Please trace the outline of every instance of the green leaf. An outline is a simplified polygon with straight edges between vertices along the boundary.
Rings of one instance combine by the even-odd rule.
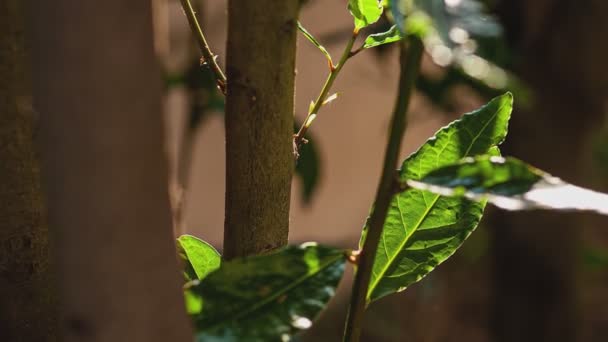
[[[222,263],[220,269],[210,275],[199,284],[192,287],[191,291],[202,298],[202,311],[194,316],[198,341],[287,341],[296,332],[310,327],[313,321],[334,294],[337,286],[343,274],[346,256],[344,251],[309,243],[298,246],[290,246],[273,254],[235,260]]]
[[[302,24],[299,21],[297,22],[298,28],[309,41],[314,45],[324,54],[327,59],[330,66],[333,66],[333,62],[330,54],[326,49],[326,48],[319,43],[315,37],[304,28]]]
[[[475,158],[466,158],[457,163],[434,170],[418,181],[412,180],[407,182],[410,186],[447,196],[462,196],[475,200],[486,200],[501,208],[511,210],[538,209],[571,210],[589,210],[608,215],[608,195],[596,192],[569,184],[529,165],[515,158],[505,158],[493,156],[480,156]]]
[[[381,33],[371,35],[367,37],[364,43],[363,48],[370,48],[399,41],[403,39],[403,35],[401,33],[394,24],[388,31]]]
[[[368,300],[373,301],[389,294],[403,290],[408,286],[420,280],[442,262],[452,255],[479,223],[485,204],[471,201],[464,198],[448,198],[415,189],[410,189],[395,196],[391,203],[375,259],[368,294]],[[417,151],[405,160],[400,171],[401,180],[418,180],[434,169],[456,162],[464,157],[489,153],[498,153],[496,146],[505,139],[512,106],[512,95],[507,93],[492,100],[486,105],[443,128]]]
[[[351,14],[354,18],[355,27],[357,31],[358,30],[374,23],[379,19],[382,14],[383,10],[382,6],[378,0],[349,0],[348,7]]]
[[[208,243],[191,235],[182,235],[177,240],[178,251],[185,263],[185,275],[187,280],[203,279],[205,276],[219,268],[221,260],[220,254]]]

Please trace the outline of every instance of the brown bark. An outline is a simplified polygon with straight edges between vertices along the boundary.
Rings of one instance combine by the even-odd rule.
[[[227,53],[227,67],[228,89],[226,105],[226,197],[224,256],[228,258],[265,252],[286,245],[288,236],[291,179],[294,166],[292,148],[296,38],[296,24],[300,0],[275,1],[271,0],[242,1],[230,0],[228,5],[229,21]]]
[[[0,1],[0,341],[55,341],[55,319],[53,294],[50,281],[48,239],[47,228],[39,174],[39,166],[33,142],[34,132],[34,117],[32,109],[27,55],[25,47],[22,1],[18,0]]]
[[[191,328],[184,309],[180,276],[173,240],[169,200],[167,186],[168,182],[161,113],[161,76],[153,49],[151,10],[150,1],[138,0],[133,1],[111,0],[100,2],[59,0],[61,1],[31,1],[35,107],[41,116],[43,174],[48,188],[50,228],[56,241],[64,341],[192,341]]]
[[[535,96],[534,107],[527,111],[515,110],[507,144],[503,150],[505,154],[514,155],[571,182],[585,185],[582,154],[589,129],[599,122],[604,111],[605,96],[608,83],[605,62],[608,58],[608,48],[597,40],[608,34],[608,24],[603,17],[608,9],[606,1],[585,1],[545,0],[532,2],[522,1],[502,1],[500,12],[507,29],[508,37],[515,49],[523,54],[519,72],[533,88]],[[501,213],[494,220],[495,293],[494,314],[494,340],[499,341],[576,341],[580,336],[580,323],[578,319],[576,271],[577,254],[581,235],[581,215],[531,212],[527,213]]]

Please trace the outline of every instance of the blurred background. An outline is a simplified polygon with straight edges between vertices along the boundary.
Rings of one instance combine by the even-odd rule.
[[[502,149],[505,154],[516,156],[568,181],[600,191],[608,192],[608,43],[608,2],[597,0],[484,0],[445,0],[461,10],[445,14],[446,23],[462,22],[467,32],[451,32],[449,49],[438,40],[426,42],[427,52],[409,115],[409,124],[402,151],[403,160],[439,128],[508,89],[515,94],[515,106],[509,136]],[[400,294],[383,299],[369,310],[364,334],[367,341],[607,341],[608,330],[608,219],[589,214],[529,212],[507,213],[490,208],[481,225],[456,255],[419,283]],[[397,49],[389,46],[360,53],[347,64],[332,90],[340,96],[323,110],[310,131],[311,142],[303,153],[293,185],[290,240],[295,243],[312,240],[354,249],[376,191],[398,75]],[[173,189],[184,186],[186,192],[173,195],[183,203],[179,233],[190,233],[205,239],[221,250],[224,209],[224,154],[223,101],[209,75],[199,68],[199,56],[178,0],[154,0],[155,46],[163,67],[166,84],[164,104]],[[353,26],[344,0],[307,0],[303,6],[299,21],[334,55],[340,54]],[[296,119],[303,120],[311,100],[316,98],[328,71],[324,56],[300,34],[297,61]],[[226,0],[194,0],[206,35],[223,66],[226,31]],[[339,341],[351,275],[346,276],[338,296],[319,323],[301,340]],[[368,31],[383,32],[389,25],[385,18]],[[488,14],[484,21],[474,22],[466,16],[480,12]]]

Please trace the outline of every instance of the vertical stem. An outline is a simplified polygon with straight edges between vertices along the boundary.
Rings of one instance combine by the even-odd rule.
[[[228,7],[227,75],[229,80],[227,92],[225,121],[226,133],[226,197],[224,241],[224,254],[227,259],[266,252],[284,246],[288,239],[291,180],[294,168],[292,149],[293,135],[297,18],[300,0],[259,0],[253,1],[229,0]]]
[[[368,288],[374,261],[387,213],[396,188],[396,181],[395,174],[402,138],[406,128],[406,115],[415,81],[417,77],[423,51],[423,44],[417,37],[410,37],[408,41],[407,52],[403,43],[401,47],[401,54],[400,61],[401,69],[397,101],[395,105],[391,125],[391,130],[387,145],[381,179],[378,188],[373,211],[370,218],[369,229],[360,257],[353,287],[345,329],[344,342],[359,342],[367,299]]]

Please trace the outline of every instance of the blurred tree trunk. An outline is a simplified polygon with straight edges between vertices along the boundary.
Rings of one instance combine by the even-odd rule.
[[[173,241],[168,191],[167,168],[161,112],[161,75],[153,49],[151,3],[146,0],[127,1],[113,0],[98,2],[61,0],[57,1],[31,1],[35,107],[41,116],[43,171],[48,190],[50,227],[57,247],[64,341],[163,341],[192,341],[192,332],[182,301],[180,274]]]
[[[608,8],[608,1],[545,0],[533,1],[500,1],[499,11],[512,47],[523,54],[519,72],[533,88],[535,97],[534,106],[527,111],[515,110],[508,142],[504,149],[505,154],[517,156],[569,181],[584,185],[590,183],[584,177],[582,152],[589,130],[600,121],[605,109],[604,104],[608,82],[605,63],[608,59],[608,47],[602,40],[608,33],[608,22],[605,18]],[[576,266],[581,232],[581,215],[531,212],[527,213],[500,213],[494,217],[495,289],[494,318],[494,337],[496,341],[575,341],[580,337],[577,302]]]
[[[34,114],[31,107],[31,90],[28,58],[25,47],[23,7],[21,0],[8,0],[0,2],[0,341],[56,341],[54,301],[49,265],[48,235],[39,174],[39,165],[34,146]]]
[[[294,166],[294,157],[292,153],[295,78],[296,26],[300,0],[260,0],[252,1],[230,0],[228,4],[229,21],[227,51],[227,67],[228,89],[226,104],[226,198],[224,256],[228,258],[265,252],[286,245],[288,237],[291,182]]]

